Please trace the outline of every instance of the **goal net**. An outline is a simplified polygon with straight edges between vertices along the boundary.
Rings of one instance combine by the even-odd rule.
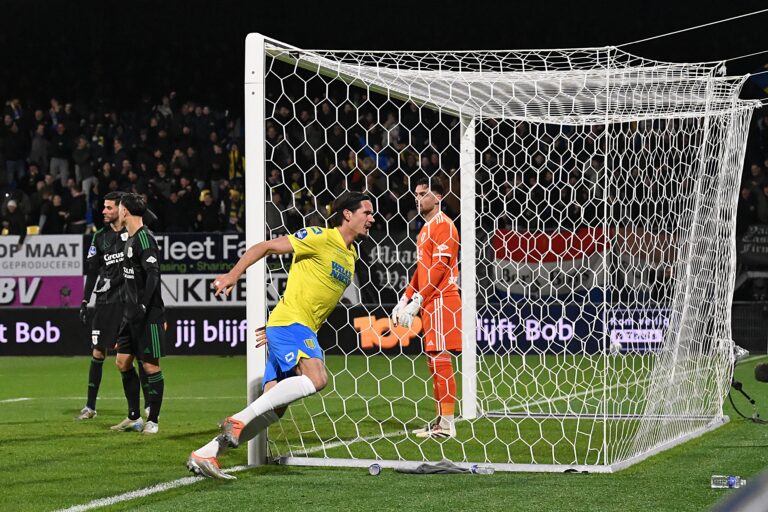
[[[382,52],[303,50],[251,33],[246,44],[247,243],[326,224],[333,199],[347,190],[363,190],[373,197],[377,220],[369,238],[360,242],[354,282],[319,334],[330,374],[326,390],[291,406],[286,416],[250,445],[250,463],[271,459],[290,464],[406,466],[447,458],[459,464],[486,463],[506,471],[615,471],[727,422],[722,406],[733,368],[730,303],[733,291],[735,207],[749,120],[756,103],[738,99],[744,77],[724,77],[722,63],[678,64],[648,61],[611,47],[567,50],[456,52]],[[460,285],[462,297],[462,353],[452,355],[458,383],[456,437],[442,440],[415,437],[411,430],[427,425],[436,415],[431,378],[422,349],[422,322],[417,318],[412,328],[394,327],[387,317],[415,270],[415,237],[424,222],[417,214],[412,187],[423,176],[443,185],[442,211],[456,223],[460,236]],[[261,326],[284,285],[291,259],[274,257],[248,270],[248,323]],[[249,400],[259,393],[265,353],[248,342]]]

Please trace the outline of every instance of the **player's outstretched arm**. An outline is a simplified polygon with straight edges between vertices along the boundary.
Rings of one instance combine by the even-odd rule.
[[[215,290],[216,297],[222,292],[229,295],[239,279],[246,269],[264,257],[271,254],[286,254],[295,252],[287,236],[282,236],[277,238],[258,243],[249,248],[238,261],[236,265],[227,273],[216,277],[212,286]]]

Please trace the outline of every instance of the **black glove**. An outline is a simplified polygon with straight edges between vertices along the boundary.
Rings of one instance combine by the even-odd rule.
[[[87,325],[87,306],[88,302],[84,300],[83,300],[80,307],[79,312],[79,318],[81,322],[83,325]]]

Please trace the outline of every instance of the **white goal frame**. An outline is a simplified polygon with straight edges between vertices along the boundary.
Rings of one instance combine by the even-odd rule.
[[[245,93],[245,139],[246,165],[245,173],[246,215],[246,243],[248,247],[265,239],[265,184],[266,180],[265,103],[265,62],[276,55],[270,48],[290,54],[292,50],[304,51],[253,32],[246,37],[244,89]],[[475,222],[476,127],[478,120],[477,113],[468,105],[452,111],[460,120],[461,227],[461,242],[460,263],[462,296],[475,297],[477,260]],[[259,396],[265,367],[266,347],[255,348],[254,328],[265,324],[267,315],[266,284],[267,275],[264,259],[248,269],[247,276],[247,397],[249,403]],[[670,441],[650,447],[637,454],[612,463],[582,465],[493,463],[498,470],[512,471],[562,472],[570,470],[608,473],[617,471],[662,451],[728,423],[728,417],[723,415],[721,403],[720,413],[705,426]],[[478,407],[477,388],[478,366],[475,335],[477,316],[475,300],[464,300],[462,314],[463,329],[461,362],[462,394],[460,398],[463,419],[472,420],[484,414]],[[415,467],[424,461],[318,458],[277,455],[280,463],[300,465],[366,467],[375,462],[384,467]],[[268,462],[267,433],[263,433],[248,443],[248,464],[259,465]],[[602,74],[606,88],[621,87],[633,78],[618,72]],[[674,76],[689,79],[711,80],[711,67],[704,71],[694,70],[689,77],[684,65],[680,65]],[[405,95],[400,90],[392,90],[387,93],[394,98],[417,100],[428,106],[431,99],[417,94]],[[743,102],[739,105],[734,101],[733,109],[751,109],[757,107],[757,103]],[[458,461],[458,465],[467,467],[484,461]],[[449,111],[457,105],[440,104],[439,109]],[[322,74],[320,65],[311,65],[307,68]],[[348,76],[349,83],[359,82],[361,78]],[[383,90],[381,85],[369,85],[370,90]],[[332,76],[342,78],[343,74],[336,68]],[[677,69],[675,64],[658,64]],[[732,296],[733,283],[725,283],[729,287]],[[725,194],[724,199],[735,199]],[[729,345],[732,340],[722,340]],[[556,112],[550,118],[557,119]],[[299,68],[307,63],[298,63]],[[724,380],[731,375],[722,375]]]

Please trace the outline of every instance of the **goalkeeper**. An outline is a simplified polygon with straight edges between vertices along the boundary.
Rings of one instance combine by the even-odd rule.
[[[413,317],[423,311],[424,343],[428,367],[432,378],[434,395],[437,405],[437,419],[426,427],[413,432],[417,437],[440,438],[454,437],[456,433],[454,422],[456,395],[456,387],[451,352],[460,353],[462,345],[461,332],[461,299],[458,286],[458,262],[459,240],[458,232],[452,220],[440,210],[440,202],[444,193],[443,187],[437,181],[424,178],[416,182],[415,193],[418,211],[426,222],[417,236],[417,264],[412,280],[391,315],[393,324],[410,327]]]
[[[373,205],[368,196],[360,193],[350,193],[337,199],[334,205],[334,228],[307,227],[294,234],[262,242],[250,247],[229,273],[217,277],[214,282],[215,294],[229,293],[248,267],[268,255],[294,253],[285,292],[269,317],[266,327],[256,330],[257,346],[267,343],[268,355],[264,377],[264,390],[262,395],[243,410],[224,420],[220,425],[221,431],[217,437],[191,454],[187,461],[187,467],[193,472],[210,478],[233,479],[234,477],[221,471],[218,458],[224,448],[234,448],[247,441],[281,417],[290,403],[311,395],[325,387],[327,379],[323,356],[317,337],[317,331],[336,306],[344,291],[352,282],[357,254],[353,241],[362,236],[367,236],[373,221]]]

